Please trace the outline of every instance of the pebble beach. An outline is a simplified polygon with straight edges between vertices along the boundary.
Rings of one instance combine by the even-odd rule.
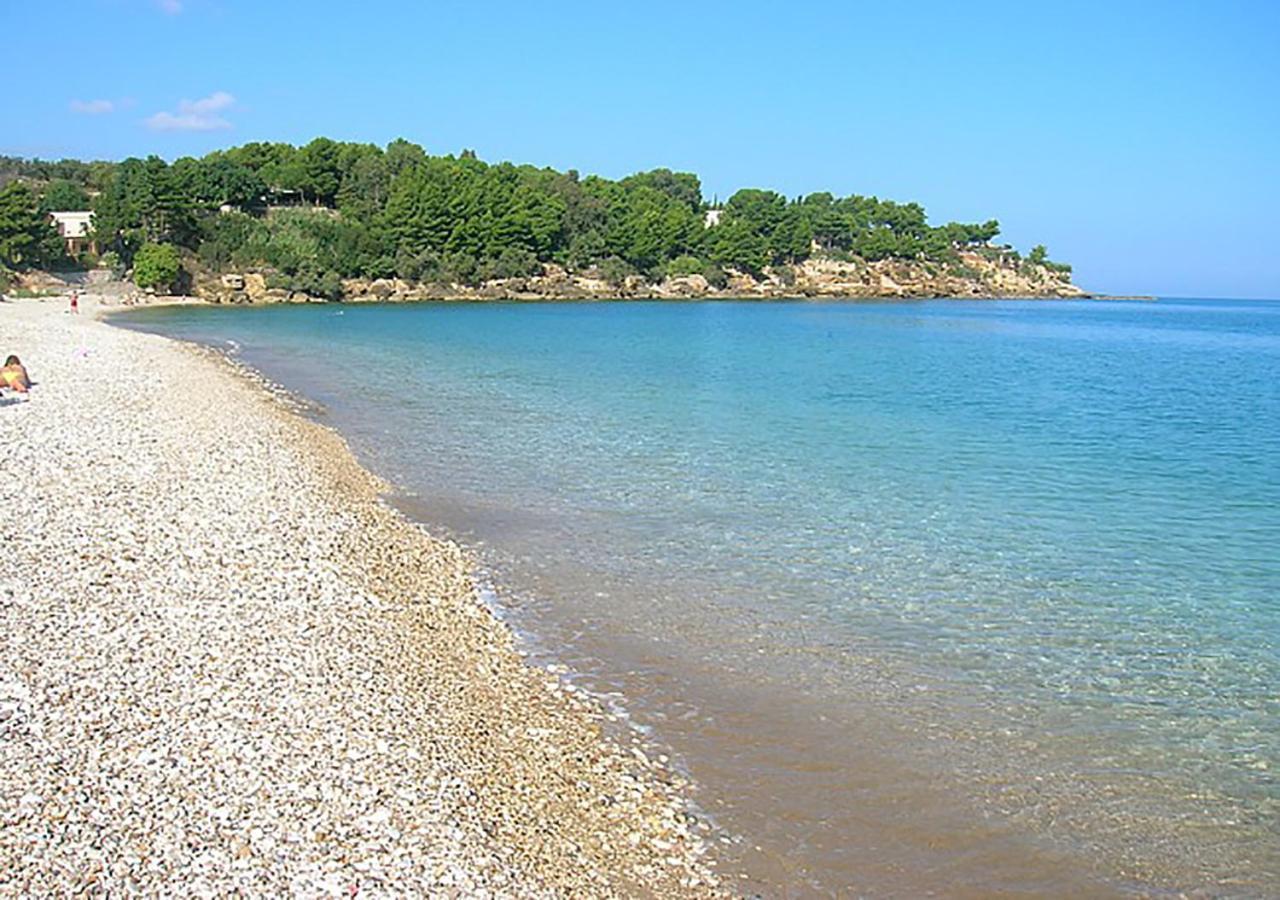
[[[721,893],[684,780],[618,739],[596,701],[522,657],[509,629],[480,601],[465,551],[422,531],[382,501],[388,486],[359,466],[340,438],[211,352],[99,322],[91,295],[73,317],[62,298],[0,302],[0,350],[21,356],[35,385],[26,399],[0,394],[0,439],[5,449],[0,491],[7,542],[0,559],[0,895],[503,896],[717,896]]]

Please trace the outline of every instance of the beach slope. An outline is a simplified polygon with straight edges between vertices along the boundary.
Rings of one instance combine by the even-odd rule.
[[[65,313],[62,301],[0,303],[0,351],[19,353],[36,383],[28,401],[0,398],[5,549],[0,555],[0,893],[63,895],[79,890],[158,893],[705,896],[717,892],[673,779],[603,734],[596,705],[519,657],[508,629],[479,602],[463,552],[428,536],[379,500],[383,485],[355,463],[340,437],[297,414],[211,353]]]

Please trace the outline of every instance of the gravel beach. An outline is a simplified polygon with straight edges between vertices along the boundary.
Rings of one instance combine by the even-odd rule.
[[[6,896],[90,894],[162,895],[707,896],[721,893],[686,805],[684,782],[603,733],[598,705],[518,655],[510,632],[479,601],[464,552],[430,536],[379,500],[385,486],[358,465],[338,436],[301,416],[211,353],[96,321],[92,296],[73,317],[61,298],[0,303],[0,352],[19,354],[36,382],[28,400],[0,397],[5,472],[0,482],[7,545],[0,557],[0,893]]]

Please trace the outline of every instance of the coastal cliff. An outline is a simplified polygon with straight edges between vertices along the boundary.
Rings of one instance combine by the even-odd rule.
[[[574,274],[559,266],[547,264],[539,275],[483,281],[476,285],[434,282],[413,282],[398,278],[342,280],[343,302],[386,302],[428,300],[492,300],[509,299],[538,300],[694,299],[737,298],[778,299],[804,297],[840,299],[899,298],[1085,298],[1091,295],[1071,282],[1069,273],[999,252],[961,252],[954,264],[891,259],[868,262],[859,258],[812,257],[792,266],[767,267],[759,278],[736,270],[727,271],[722,284],[713,284],[702,274],[671,276],[656,283],[636,274],[612,281],[596,268]],[[283,287],[272,287],[271,272],[254,271],[221,275],[209,274],[195,280],[195,295],[211,303],[322,302],[326,299]]]

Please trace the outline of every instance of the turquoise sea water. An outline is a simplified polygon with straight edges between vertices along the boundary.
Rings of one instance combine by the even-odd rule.
[[[636,716],[703,784],[702,802],[720,823],[751,838],[735,858],[763,889],[1051,893],[1199,889],[1250,895],[1275,892],[1280,872],[1280,302],[1167,300],[1154,303],[1067,302],[476,304],[146,310],[126,317],[131,326],[236,349],[244,360],[320,405],[365,461],[402,488],[404,507],[477,548],[509,614],[604,692],[619,690]]]

